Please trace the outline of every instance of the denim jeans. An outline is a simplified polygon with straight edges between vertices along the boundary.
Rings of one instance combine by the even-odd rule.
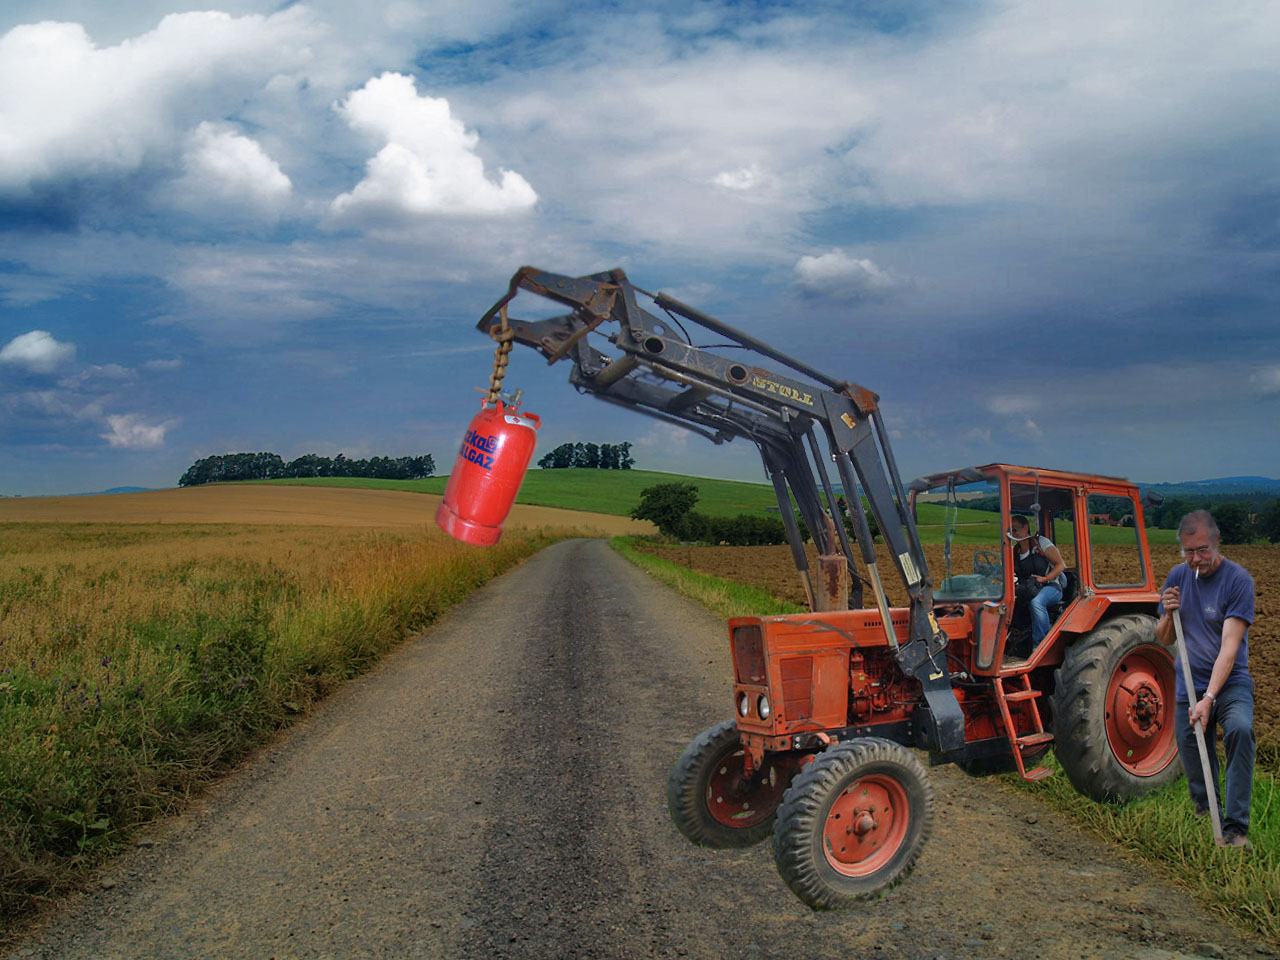
[[[1211,772],[1214,779],[1223,831],[1248,834],[1255,747],[1253,727],[1253,691],[1248,683],[1228,684],[1220,691],[1211,711],[1205,734]],[[1187,779],[1190,797],[1197,808],[1208,809],[1208,799],[1197,742],[1188,716],[1189,704],[1180,701],[1176,706],[1176,727],[1180,756]],[[1219,761],[1216,746],[1218,726],[1222,727],[1226,760],[1225,791],[1216,789],[1219,777]]]
[[[1055,584],[1045,584],[1031,600],[1030,605],[1032,620],[1032,640],[1033,648],[1039,645],[1049,631],[1051,625],[1047,607],[1062,600],[1062,589]]]

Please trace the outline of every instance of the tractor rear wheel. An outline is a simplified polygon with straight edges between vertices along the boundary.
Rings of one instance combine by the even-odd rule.
[[[797,775],[785,796],[774,829],[774,856],[780,874],[795,894],[813,909],[837,908],[872,897],[909,875],[931,831],[934,817],[934,794],[924,768],[912,753],[897,743],[876,738],[863,738],[829,747]]]
[[[667,790],[668,809],[673,821],[684,836],[697,845],[716,848],[746,847],[759,842],[771,833],[778,806],[794,770],[778,755],[766,755],[763,767],[750,776],[745,773],[744,754],[735,721],[725,721],[705,731],[689,744],[669,775]]]
[[[1076,791],[1099,802],[1123,803],[1175,780],[1179,772],[1175,726],[1175,673],[1171,653],[1154,639],[1154,618],[1133,613],[1108,621],[1068,648],[1056,675],[1055,690],[1051,699],[1055,728],[1055,754]]]

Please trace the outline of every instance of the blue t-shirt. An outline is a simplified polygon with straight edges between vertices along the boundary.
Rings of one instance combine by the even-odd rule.
[[[1240,683],[1254,684],[1248,670],[1248,625],[1252,624],[1255,614],[1255,587],[1251,575],[1238,564],[1226,558],[1211,575],[1201,575],[1197,581],[1192,570],[1184,563],[1174,567],[1166,578],[1165,587],[1180,587],[1180,610],[1188,657],[1196,692],[1202,695],[1210,679],[1214,663],[1221,647],[1223,626],[1227,617],[1236,617],[1246,622],[1246,630],[1236,654],[1233,668],[1224,686]],[[1189,702],[1182,671],[1179,666],[1176,672],[1178,702]]]

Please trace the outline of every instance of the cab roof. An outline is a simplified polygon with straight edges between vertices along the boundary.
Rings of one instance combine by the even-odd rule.
[[[951,478],[960,483],[980,481],[995,476],[1004,475],[1014,478],[1058,484],[1068,484],[1088,486],[1124,486],[1136,491],[1136,485],[1125,478],[1000,463],[967,467],[920,477],[908,484],[908,490],[919,492],[944,484]]]

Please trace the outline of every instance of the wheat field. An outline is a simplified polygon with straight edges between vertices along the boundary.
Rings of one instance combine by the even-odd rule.
[[[125,843],[138,826],[179,808],[191,793],[341,682],[362,670],[479,585],[559,537],[649,527],[617,517],[517,506],[499,545],[482,549],[451,540],[432,523],[439,498],[411,493],[330,488],[227,486],[105,496],[0,500],[0,906],[0,928],[72,884]]]
[[[37,522],[83,523],[292,524],[378,528],[400,528],[432,525],[441,496],[400,491],[329,487],[228,484],[98,496],[69,497],[0,498],[0,523]],[[656,532],[650,523],[612,515],[516,504],[504,529],[572,528],[602,536],[636,535]]]

